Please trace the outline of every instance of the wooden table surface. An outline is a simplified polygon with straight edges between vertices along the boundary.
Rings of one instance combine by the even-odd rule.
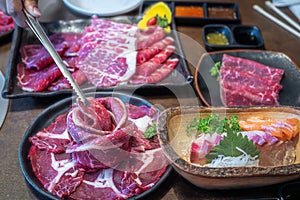
[[[20,199],[25,200],[30,199],[34,199],[33,195],[29,192],[19,166],[18,157],[18,146],[23,134],[31,122],[44,109],[60,99],[26,98],[19,99],[11,99],[6,119],[0,131],[0,178],[1,182],[0,193],[0,199]],[[225,2],[237,2],[241,15],[241,24],[257,26],[261,30],[265,44],[265,49],[267,50],[283,52],[293,60],[298,65],[300,65],[300,39],[294,36],[256,12],[252,9],[252,5],[257,4],[265,8],[263,0],[237,0]],[[162,199],[178,200],[185,199],[245,199],[278,197],[277,191],[281,184],[267,187],[237,190],[205,190],[196,187],[174,173],[170,182],[164,184],[159,193]],[[170,95],[171,94],[163,95],[163,94],[151,96],[147,95],[142,97],[152,103],[164,108],[181,105],[201,105],[201,102],[197,96],[191,85],[184,96]],[[63,19],[74,19],[80,17],[65,7],[61,0],[40,0],[42,13],[41,21],[45,22]],[[196,40],[197,45],[203,45],[202,39],[201,27],[184,26],[180,25],[177,29],[181,36],[190,38],[186,41]],[[11,44],[10,39],[0,45],[0,69],[4,75],[10,53]],[[202,52],[196,51],[186,43],[182,44],[185,53],[192,63],[197,63],[198,59]],[[288,9],[284,8],[282,10],[295,19]],[[194,72],[194,66],[191,65],[191,72]],[[214,3],[221,0],[213,0]],[[135,11],[129,14],[135,14]]]

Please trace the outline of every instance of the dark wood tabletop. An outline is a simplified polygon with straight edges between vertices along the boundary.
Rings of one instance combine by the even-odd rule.
[[[0,199],[20,199],[24,200],[35,199],[29,190],[20,169],[18,159],[18,146],[23,135],[29,125],[43,110],[62,98],[28,98],[10,99],[10,102],[6,119],[0,131],[0,178],[1,182],[0,193]],[[260,0],[237,0],[233,1],[227,0],[213,0],[212,2],[237,2],[241,16],[241,24],[257,26],[261,31],[264,41],[266,50],[282,52],[292,59],[298,65],[300,65],[300,38],[297,38],[277,25],[256,12],[252,8],[253,4],[257,4],[269,11],[264,5],[264,1]],[[159,198],[166,200],[199,199],[233,199],[278,198],[278,189],[282,184],[250,189],[230,190],[207,190],[196,187],[175,173],[173,173],[169,181],[163,184],[158,191]],[[163,108],[182,105],[202,105],[192,84],[184,94],[179,96],[171,94],[141,95],[146,100]],[[202,39],[202,26],[189,26],[177,25],[177,29],[181,37],[188,37],[187,42],[182,44],[184,52],[191,62],[190,70],[193,74],[195,65],[203,52],[197,51],[190,46],[190,41],[194,41],[200,46],[204,47]],[[83,17],[71,11],[65,6],[61,0],[40,0],[42,14],[41,21],[43,22],[54,21],[62,19],[68,20]],[[11,49],[11,38],[0,44],[0,69],[5,76],[9,56]],[[294,19],[297,20],[287,8],[282,8],[283,11]],[[137,10],[128,14],[133,15],[137,14]]]

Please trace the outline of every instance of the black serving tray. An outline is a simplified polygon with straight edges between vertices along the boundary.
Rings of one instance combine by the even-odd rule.
[[[186,1],[182,2],[178,1],[164,1],[169,7],[173,14],[173,18],[177,25],[190,26],[202,26],[208,24],[214,24],[218,23],[223,24],[240,24],[241,20],[239,9],[237,3],[212,2],[202,2]],[[183,16],[176,16],[176,7],[178,6],[197,7],[201,7],[203,10],[203,17]],[[143,15],[144,11],[148,9],[152,5],[160,1],[144,1],[139,10],[140,15]],[[233,16],[229,17],[229,16],[214,15],[211,13],[216,13],[220,10],[226,12],[231,12]],[[214,11],[210,10],[213,9]]]
[[[176,68],[164,79],[160,82],[155,84],[131,85],[127,84],[110,87],[95,88],[92,84],[86,83],[80,86],[84,92],[105,91],[133,91],[136,93],[144,95],[162,93],[170,90],[170,88],[180,88],[191,84],[193,80],[193,77],[190,72],[184,56],[179,38],[176,31],[171,31],[170,36],[174,38],[176,49],[171,57],[179,57],[179,62]],[[58,91],[29,92],[21,90],[22,89],[18,86],[17,73],[17,64],[21,61],[19,51],[20,46],[27,44],[40,43],[31,30],[17,27],[13,35],[10,55],[6,72],[6,79],[4,87],[2,91],[2,96],[9,99],[27,97],[52,97],[62,95],[71,95],[74,91],[70,89],[65,89]],[[90,25],[90,19],[76,19],[78,20],[62,21],[58,21],[46,23],[42,23],[43,28],[48,35],[63,32],[82,32],[85,26]],[[106,19],[124,23],[128,23],[135,24],[139,21],[140,17],[136,16],[118,16],[120,17],[106,18]],[[176,30],[175,24],[173,22],[171,25],[172,30]]]
[[[202,38],[205,45],[206,50],[209,51],[213,51],[231,49],[264,49],[264,43],[262,35],[260,30],[258,27],[249,25],[233,25],[215,24],[211,24],[209,25],[205,25],[202,29]],[[210,44],[207,40],[207,35],[210,33],[220,33],[226,36],[228,40],[229,44],[227,45],[222,45]]]

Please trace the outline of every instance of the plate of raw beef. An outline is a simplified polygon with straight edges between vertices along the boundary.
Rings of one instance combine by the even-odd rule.
[[[201,57],[195,73],[196,90],[204,104],[209,106],[243,107],[252,106],[278,106],[283,105],[296,106],[300,106],[300,74],[299,67],[286,55],[280,52],[257,50],[233,50],[220,52],[206,53]]]
[[[171,179],[174,178],[172,169],[164,155],[156,135],[146,136],[144,131],[152,128],[160,111],[154,106],[145,100],[138,97],[114,92],[97,92],[87,94],[89,101],[89,109],[81,104],[74,98],[67,98],[54,104],[42,112],[29,126],[20,142],[18,155],[21,169],[25,179],[31,191],[40,199],[132,199],[159,198],[167,192]],[[96,110],[90,109],[94,105]]]
[[[181,87],[191,83],[193,79],[186,64],[179,39],[175,31],[167,34],[161,27],[153,27],[146,30],[139,30],[135,24],[138,22],[139,17],[133,17],[123,16],[111,18],[101,18],[94,16],[89,19],[80,19],[69,21],[61,21],[45,23],[43,25],[45,30],[57,51],[65,62],[70,72],[75,80],[84,91],[110,91],[118,89],[123,90],[139,91],[143,93],[156,92],[171,87]],[[62,94],[71,94],[72,91],[69,84],[63,76],[56,65],[31,31],[27,29],[18,28],[13,37],[13,41],[6,76],[7,81],[2,93],[5,98],[16,98],[29,96],[42,97],[47,97]],[[173,23],[173,30],[177,29]]]

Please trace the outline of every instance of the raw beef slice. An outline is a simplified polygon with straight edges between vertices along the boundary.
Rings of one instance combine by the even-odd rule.
[[[278,98],[279,100],[279,93],[283,86],[280,83],[284,72],[283,70],[264,65],[260,63],[250,60],[242,58],[239,58],[225,54],[224,53],[222,61],[222,65],[220,69],[220,94],[223,104],[229,107],[238,106],[270,106],[279,105]]]
[[[61,71],[60,70],[57,65],[53,63],[46,67],[38,71],[34,69],[28,69],[24,63],[19,63],[17,66],[17,74],[18,84],[21,88],[22,90],[32,92],[38,92],[42,91],[48,87],[53,81],[62,75]]]
[[[75,191],[78,186],[82,183],[84,173],[75,168],[75,162],[71,158],[70,154],[61,153],[63,154],[46,153],[48,152],[39,150],[36,146],[32,146],[28,156],[31,162],[32,168],[35,174],[40,181],[44,187],[46,189],[52,193],[62,198],[68,196]]]

